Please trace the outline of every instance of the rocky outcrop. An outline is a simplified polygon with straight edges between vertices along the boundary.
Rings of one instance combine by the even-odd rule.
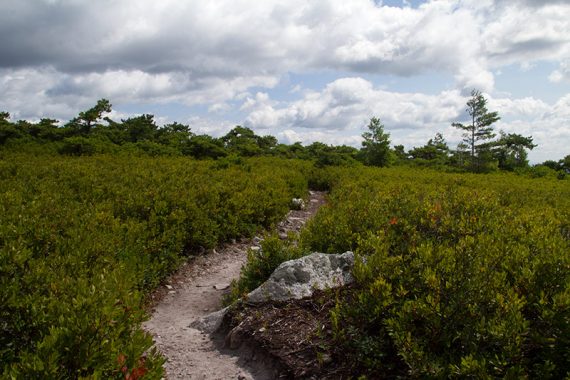
[[[268,280],[245,297],[245,301],[249,303],[259,303],[267,301],[284,301],[292,299],[300,299],[312,296],[314,291],[334,288],[350,284],[353,280],[351,273],[354,263],[354,255],[351,251],[340,254],[332,254],[316,253],[297,259],[282,263],[273,273]],[[214,333],[220,326],[228,308],[225,308],[195,321],[189,326],[206,333]]]
[[[298,259],[285,262],[279,266],[265,283],[247,295],[246,300],[250,303],[257,303],[267,301],[285,301],[291,299],[299,299],[311,296],[316,289],[320,290],[342,286],[353,282],[351,271],[354,264],[354,256],[352,252],[346,252],[342,254],[333,254],[315,253]]]

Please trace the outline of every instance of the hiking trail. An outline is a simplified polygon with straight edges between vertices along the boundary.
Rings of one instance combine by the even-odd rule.
[[[255,237],[251,239],[245,239],[218,247],[207,254],[191,259],[165,281],[165,285],[156,291],[151,297],[154,301],[151,318],[143,324],[143,328],[152,334],[157,348],[166,357],[165,370],[167,379],[202,379],[206,380],[221,379],[237,379],[241,380],[258,379],[272,379],[274,373],[270,364],[257,359],[253,353],[220,349],[214,338],[188,326],[194,321],[221,308],[222,296],[227,293],[231,281],[238,278],[242,266],[246,263],[248,249],[260,245],[261,238]],[[281,238],[285,238],[288,232],[298,232],[324,203],[325,192],[311,191],[305,210],[291,210],[283,221],[278,224],[277,231]]]

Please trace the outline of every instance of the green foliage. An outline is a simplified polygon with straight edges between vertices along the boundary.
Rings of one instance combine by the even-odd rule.
[[[221,157],[225,157],[227,153],[224,147],[223,141],[212,137],[207,135],[196,135],[191,138],[186,149],[183,150],[184,154],[192,156],[199,159],[209,158],[216,159]]]
[[[425,146],[411,149],[408,154],[414,161],[414,163],[421,166],[428,165],[432,166],[437,165],[445,165],[447,162],[449,154],[449,148],[442,134],[437,133],[434,138],[429,140]]]
[[[528,165],[527,154],[526,149],[531,150],[538,145],[533,144],[533,138],[529,136],[528,138],[518,134],[507,134],[502,131],[499,140],[494,143],[494,154],[498,161],[498,165],[500,169],[512,171],[516,168],[527,167]]]
[[[331,194],[329,206],[323,208],[302,233],[301,241],[304,251],[342,252],[348,249],[356,250],[357,262],[354,272],[357,284],[351,294],[330,315],[338,341],[354,362],[355,370],[373,377],[413,377],[446,378],[452,377],[565,378],[570,372],[570,235],[568,231],[570,212],[570,190],[566,183],[552,179],[528,179],[512,175],[455,175],[399,168],[398,170],[383,169],[337,172],[341,178]]]
[[[388,166],[392,160],[392,154],[389,146],[390,144],[389,135],[390,134],[384,131],[384,127],[379,118],[372,117],[367,127],[368,131],[362,134],[363,139],[361,153],[363,162],[367,165],[372,166]]]
[[[283,241],[276,235],[271,235],[266,237],[261,243],[261,250],[249,250],[246,264],[241,271],[239,280],[233,282],[231,293],[226,302],[230,303],[244,296],[259,286],[266,281],[276,268],[283,262],[301,257],[303,253],[289,241]]]
[[[111,108],[112,106],[107,99],[100,99],[95,106],[88,110],[79,113],[78,117],[75,118],[68,122],[66,126],[71,132],[74,135],[89,135],[91,132],[93,127],[99,126],[98,121],[103,118],[103,114],[111,112]]]
[[[145,372],[149,378],[160,378],[162,359],[150,349],[152,342],[139,326],[145,317],[142,308],[144,295],[151,290],[187,256],[199,247],[212,247],[219,242],[253,233],[277,222],[287,212],[291,198],[305,196],[310,163],[266,158],[246,159],[219,169],[211,162],[177,158],[111,155],[71,158],[59,156],[13,154],[3,153],[0,159],[0,329],[0,378],[126,378],[126,374]]]
[[[59,153],[64,155],[75,156],[88,156],[92,155],[96,153],[100,153],[97,148],[97,144],[96,139],[78,136],[76,137],[71,137],[63,139],[63,143],[59,149]]]
[[[262,153],[262,149],[259,144],[259,139],[251,129],[246,127],[236,126],[223,137],[222,140],[229,151],[244,156],[254,156]]]
[[[489,161],[491,157],[490,152],[490,146],[486,141],[495,137],[492,125],[500,119],[497,112],[489,112],[487,108],[487,101],[483,95],[478,90],[473,90],[471,94],[471,98],[467,103],[467,107],[466,111],[471,118],[471,123],[466,125],[461,123],[453,123],[452,126],[464,131],[463,137],[463,142],[469,151],[471,162],[471,171],[485,171],[489,168],[486,165]]]

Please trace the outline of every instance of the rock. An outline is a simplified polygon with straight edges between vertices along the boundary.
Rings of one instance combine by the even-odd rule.
[[[265,283],[247,295],[246,302],[257,303],[269,300],[282,301],[293,299],[299,299],[311,296],[316,289],[320,290],[342,286],[353,282],[351,271],[354,264],[354,255],[351,251],[340,254],[331,254],[315,253],[298,259],[285,262],[279,266]],[[227,307],[192,322],[189,326],[202,332],[210,334],[218,330],[228,309]],[[226,346],[235,349],[241,345],[242,337],[242,331],[239,326],[231,331],[226,338]],[[214,285],[215,288],[226,286],[226,284]]]
[[[170,285],[168,284],[164,286],[169,290],[172,290],[174,288]]]
[[[301,210],[305,209],[305,205],[306,207],[304,200],[300,198],[293,198],[291,201],[291,208],[294,210]]]
[[[230,286],[229,282],[224,284],[217,284],[213,286],[214,289],[219,290],[225,290],[229,288]]]
[[[292,299],[299,299],[311,296],[316,288],[320,290],[342,286],[353,282],[351,270],[354,264],[354,255],[351,251],[340,254],[333,254],[315,253],[298,259],[285,262],[279,266],[265,283],[247,295],[247,302],[258,303],[270,300],[281,301]]]
[[[228,310],[227,306],[226,308],[220,310],[213,313],[207,315],[201,318],[196,320],[189,325],[189,327],[196,329],[204,333],[210,334],[216,331],[221,325],[223,319],[225,315]]]
[[[261,247],[257,246],[252,246],[248,249],[255,252],[256,252],[260,251]]]

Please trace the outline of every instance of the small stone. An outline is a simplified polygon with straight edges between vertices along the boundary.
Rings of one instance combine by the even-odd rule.
[[[176,294],[176,291],[175,290],[171,290],[167,293],[170,294]]]
[[[224,317],[227,312],[228,308],[223,308],[225,309],[220,310],[198,319],[191,323],[189,327],[194,328],[204,333],[208,334],[212,333],[218,329],[221,325]]]
[[[222,284],[217,284],[213,286],[214,289],[219,290],[225,290],[229,288],[230,286],[230,284],[229,283],[226,283]]]
[[[252,251],[257,252],[261,250],[261,247],[257,246],[251,246],[250,249]]]
[[[166,287],[166,288],[170,290],[174,289],[173,288],[170,284],[168,284],[164,286]]]

